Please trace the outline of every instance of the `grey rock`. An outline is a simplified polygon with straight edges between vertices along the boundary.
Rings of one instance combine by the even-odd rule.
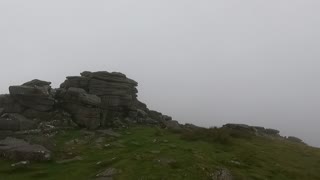
[[[173,121],[175,120],[171,121],[163,121],[163,125],[164,124],[166,128],[173,130],[178,131],[182,130],[182,128],[180,124],[179,125],[178,121]]]
[[[137,109],[137,116],[140,117],[144,118],[147,117],[148,114],[144,111],[140,109]]]
[[[25,109],[22,106],[9,95],[0,95],[0,107],[4,109],[4,113],[20,113]]]
[[[264,132],[265,130],[265,128],[264,127],[256,126],[252,126],[255,130],[256,128],[256,131],[260,132]]]
[[[33,80],[32,80],[23,84],[23,86],[32,86],[30,87],[37,86],[41,87],[46,86],[50,86],[51,82],[44,81],[42,80],[35,79]]]
[[[32,161],[43,161],[50,160],[51,158],[51,152],[44,147],[40,145],[34,145],[30,144],[23,140],[9,137],[5,139],[0,141],[0,153],[4,158],[12,160],[27,161],[27,160]]]
[[[68,102],[81,103],[85,105],[99,106],[101,102],[101,98],[95,95],[89,94],[88,95],[84,89],[71,87],[67,91],[64,98],[64,101]]]
[[[265,132],[266,134],[273,135],[279,135],[280,131],[275,129],[266,129]]]
[[[113,178],[111,177],[99,177],[97,178],[93,180],[113,180]]]
[[[288,138],[287,136],[287,140],[293,142],[300,143],[304,143],[303,140],[302,140],[299,138],[293,136],[289,136]]]
[[[86,90],[87,91],[89,90],[88,87],[89,82],[90,78],[84,77],[75,76],[71,76],[66,78],[68,79],[63,83],[60,86],[60,88],[64,88],[67,89],[71,87],[81,88]]]
[[[20,161],[20,162],[12,164],[11,163],[11,167],[25,167],[30,164],[30,161]]]
[[[163,116],[163,120],[168,121],[172,120],[172,117],[171,117],[167,115],[163,115],[162,118]]]
[[[159,124],[159,122],[149,117],[148,116],[145,120],[146,125],[147,124],[151,124],[156,125],[154,124]]]
[[[113,168],[109,168],[105,170],[96,175],[96,177],[111,177],[117,175],[121,173],[121,170],[120,170]]]
[[[4,108],[0,108],[0,117],[4,112]]]
[[[202,128],[193,124],[188,123],[187,122],[184,126],[185,129],[194,130],[202,129]]]
[[[79,105],[77,104],[69,103],[65,105],[64,104],[65,109],[69,112],[70,112],[75,123],[81,127],[85,127],[89,129],[97,129],[99,126],[100,128],[100,112],[101,112],[99,108],[92,108],[84,106]]]
[[[227,124],[222,127],[224,127],[234,129],[240,129],[253,131],[253,128],[252,127],[245,124]]]
[[[45,97],[49,96],[48,88],[46,87],[40,87],[34,86],[36,87],[24,86],[10,86],[9,89],[10,95],[15,96],[33,96],[35,97],[40,96]]]
[[[19,114],[5,114],[0,117],[0,130],[9,130],[14,131],[27,130],[35,128],[35,122],[32,121]]]
[[[125,76],[124,74],[117,72],[110,73],[105,71],[94,72],[90,72],[86,71],[80,74],[83,75],[81,76],[88,77],[105,81],[121,83],[128,84],[132,84],[132,85],[136,86],[139,84],[133,80],[130,79]]]
[[[152,110],[150,110],[148,114],[149,114],[149,117],[153,119],[158,121],[162,121],[163,120],[163,116],[162,113]]]
[[[218,169],[218,170],[214,172],[211,176],[211,179],[214,180],[233,180],[233,176],[231,174],[229,170],[225,169]]]
[[[60,160],[55,163],[61,164],[65,164],[74,162],[78,161],[82,161],[84,159],[80,156],[76,156],[76,157],[69,159]]]
[[[40,111],[48,111],[52,109],[55,103],[55,101],[51,96],[50,98],[50,93],[48,87],[40,87],[36,86],[32,87],[28,86],[10,86],[9,88],[10,94],[17,102],[23,106],[34,109]]]

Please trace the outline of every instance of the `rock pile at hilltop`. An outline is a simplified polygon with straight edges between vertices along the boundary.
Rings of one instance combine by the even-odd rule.
[[[91,72],[85,71],[79,76],[68,76],[65,81],[61,84],[60,88],[55,89],[51,87],[51,83],[46,81],[36,79],[25,83],[21,85],[10,86],[9,89],[10,94],[4,95],[0,95],[0,130],[5,130],[16,131],[36,128],[40,122],[44,122],[60,121],[58,124],[67,126],[74,123],[80,127],[84,127],[90,129],[125,126],[132,123],[159,124],[166,124],[167,121],[172,121],[171,117],[162,114],[156,111],[149,110],[146,105],[137,99],[137,89],[138,83],[132,79],[128,78],[124,74],[116,72]]]

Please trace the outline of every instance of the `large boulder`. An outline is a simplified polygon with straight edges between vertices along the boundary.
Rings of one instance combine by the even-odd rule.
[[[71,87],[75,87],[83,89],[87,91],[89,91],[88,86],[90,78],[86,77],[73,76],[69,76],[69,78],[68,76],[66,81],[65,79],[65,82],[60,85],[60,89],[61,88],[67,89]]]
[[[27,160],[32,161],[43,161],[50,160],[51,158],[51,152],[47,149],[44,147],[40,145],[36,145],[30,144],[27,142],[23,140],[10,137],[8,137],[5,139],[0,141],[0,156],[1,156],[7,159],[19,161]]]
[[[78,125],[81,127],[84,127],[88,129],[97,129],[101,124],[101,111],[99,108],[95,108],[83,106],[78,104],[68,103],[69,104],[65,104],[64,107],[72,116],[73,121]]]
[[[80,77],[74,76],[68,77],[67,79],[60,87],[65,89],[76,88],[80,88],[85,90],[89,94],[96,95],[101,98],[101,105],[100,107],[107,110],[112,109],[112,110],[119,109],[121,110],[126,109],[131,109],[134,104],[136,100],[137,95],[137,91],[136,87],[138,83],[128,78],[123,74],[119,73],[99,72],[90,72],[86,71],[82,73]]]
[[[47,86],[39,87],[41,86],[32,86],[34,87],[28,86],[10,86],[9,89],[11,97],[13,97],[17,102],[23,106],[40,111],[48,111],[54,108],[55,100],[51,97],[49,89],[49,87]]]
[[[59,102],[64,109],[71,114],[74,121],[77,124],[81,127],[85,127],[89,129],[94,129],[98,128],[101,124],[101,111],[99,107],[101,103],[101,98],[95,95],[89,94],[83,89],[71,87],[66,90],[64,89],[59,89],[57,92],[57,97],[59,101]]]
[[[65,93],[63,99],[64,102],[70,102],[87,105],[95,106],[99,106],[101,103],[101,98],[97,96],[92,94],[88,94],[84,89],[71,87]]]
[[[181,131],[182,129],[182,128],[178,121],[173,120],[171,121],[162,121],[163,125],[167,128],[174,131]]]

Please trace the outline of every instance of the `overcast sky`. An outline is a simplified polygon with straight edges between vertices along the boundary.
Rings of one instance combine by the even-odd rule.
[[[9,85],[21,84],[26,81],[37,78],[53,82],[54,88],[64,81],[66,76],[76,75],[85,70],[96,71],[101,70],[122,72],[139,82],[139,98],[147,103],[149,107],[170,115],[181,122],[188,122],[203,126],[220,126],[226,123],[243,123],[280,129],[283,135],[296,135],[312,145],[320,146],[320,32],[320,0],[216,0],[94,0],[56,0],[52,1],[36,0],[0,0],[0,93],[7,93]]]

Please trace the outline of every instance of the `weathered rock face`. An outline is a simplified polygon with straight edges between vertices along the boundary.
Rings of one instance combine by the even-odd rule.
[[[0,108],[3,109],[2,113],[21,113],[25,108],[23,107],[9,95],[0,95]]]
[[[50,82],[43,81],[37,80],[33,80],[24,84],[20,86],[11,86],[10,85],[9,90],[11,97],[21,105],[27,108],[29,108],[40,111],[48,111],[52,110],[55,103],[55,101],[50,92],[51,88],[50,86]]]
[[[136,87],[138,83],[128,78],[123,74],[119,73],[99,72],[83,72],[80,77],[67,77],[67,79],[62,85],[61,83],[61,88],[67,89],[72,88],[79,88],[83,89],[90,94],[99,96],[101,100],[100,108],[105,110],[120,111],[129,110],[133,108],[135,100],[136,102],[137,94],[136,96],[137,91]]]
[[[101,101],[100,97],[96,96],[97,95],[88,94],[85,90],[80,88],[71,87],[67,89],[59,89],[57,92],[57,97],[59,100],[60,105],[66,110],[71,113],[75,123],[82,127],[86,127],[89,129],[95,129],[99,127],[101,123],[100,124],[101,116],[101,112],[99,108]]]
[[[35,128],[35,122],[32,121],[19,114],[5,114],[0,117],[0,130],[9,130],[14,131],[27,130]]]

